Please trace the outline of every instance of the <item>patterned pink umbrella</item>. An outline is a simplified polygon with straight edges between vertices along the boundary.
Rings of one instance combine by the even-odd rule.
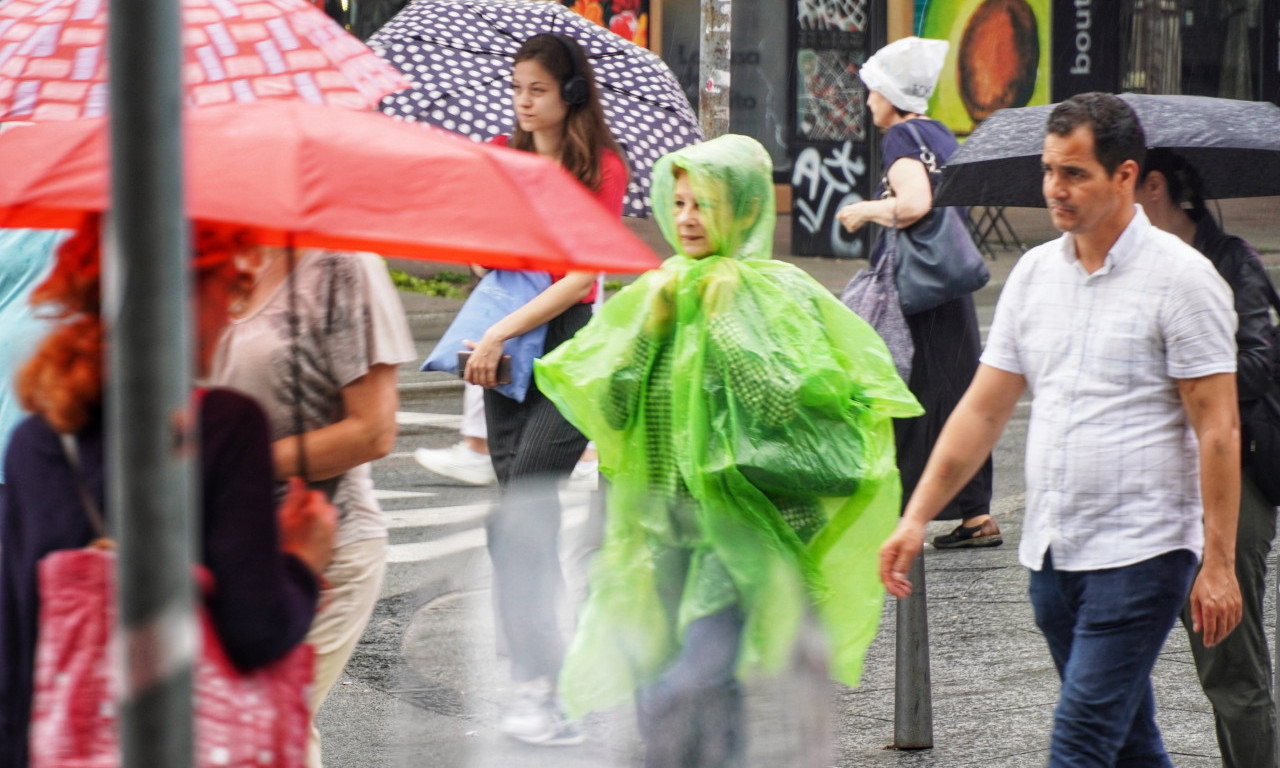
[[[195,106],[274,99],[292,99],[356,109],[373,109],[383,96],[409,86],[401,74],[307,0],[181,0],[185,57],[183,69],[188,105]],[[107,0],[12,0],[0,6],[0,120],[51,121],[101,116],[107,109]]]

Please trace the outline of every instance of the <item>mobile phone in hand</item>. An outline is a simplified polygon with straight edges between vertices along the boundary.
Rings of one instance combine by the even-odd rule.
[[[511,356],[504,354],[500,359],[497,370],[497,385],[505,385],[511,383]],[[464,376],[467,363],[471,354],[470,350],[458,351],[458,374],[460,378]]]

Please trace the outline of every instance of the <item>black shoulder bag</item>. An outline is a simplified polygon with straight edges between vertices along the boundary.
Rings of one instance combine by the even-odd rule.
[[[933,207],[926,215],[909,227],[889,229],[886,234],[895,240],[897,257],[897,286],[903,314],[910,315],[932,309],[948,301],[973,292],[984,286],[990,279],[989,271],[980,252],[972,240],[960,209],[952,207]],[[919,158],[926,167],[932,188],[940,174],[935,155],[924,142],[916,127],[909,120],[902,124],[912,136],[919,148]],[[888,181],[888,169],[885,169],[884,188],[891,190]]]

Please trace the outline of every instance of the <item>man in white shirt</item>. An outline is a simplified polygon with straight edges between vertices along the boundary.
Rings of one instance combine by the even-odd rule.
[[[1210,647],[1230,633],[1241,617],[1241,599],[1234,573],[1234,543],[1239,494],[1239,430],[1235,383],[1235,318],[1230,291],[1205,258],[1175,237],[1154,228],[1134,201],[1134,188],[1145,154],[1145,134],[1129,106],[1114,96],[1091,92],[1058,104],[1048,121],[1042,156],[1043,189],[1053,222],[1065,235],[1024,254],[1003,288],[978,373],[944,429],[897,529],[881,549],[880,576],[891,594],[908,595],[907,567],[923,548],[924,527],[975,471],[1004,428],[1024,388],[1033,392],[1025,465],[1028,503],[1019,559],[1030,571],[1030,600],[1062,681],[1051,741],[1049,766],[1171,766],[1155,722],[1150,671],[1189,591],[1195,629]],[[1204,562],[1191,587],[1198,557]]]

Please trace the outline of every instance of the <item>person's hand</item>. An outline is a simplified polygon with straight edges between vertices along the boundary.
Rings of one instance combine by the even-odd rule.
[[[299,558],[320,578],[332,558],[337,524],[337,511],[322,492],[309,489],[300,477],[294,476],[289,479],[288,490],[278,512],[281,535],[281,550]]]
[[[1233,631],[1242,618],[1242,600],[1234,569],[1223,564],[1205,563],[1196,579],[1189,599],[1192,619],[1193,632],[1203,632],[1202,641],[1207,648],[1217,645]]]
[[[462,377],[468,382],[487,388],[495,387],[498,383],[497,371],[503,352],[503,341],[487,334],[478,342],[464,340],[464,344],[472,350]]]
[[[837,212],[836,217],[842,226],[849,232],[855,232],[871,220],[867,209],[868,201],[862,201],[849,204],[843,207]]]
[[[710,271],[702,277],[697,287],[700,303],[705,313],[713,313],[722,310],[732,302],[735,295],[738,283],[738,276],[736,272],[726,273],[722,271]]]
[[[885,541],[880,550],[880,578],[888,592],[897,598],[905,598],[911,594],[912,588],[908,575],[911,564],[922,550],[924,541],[924,525],[903,516],[892,535]]]
[[[657,338],[664,337],[672,326],[675,315],[674,284],[669,281],[655,291],[647,309],[643,326],[644,333],[651,338]]]

